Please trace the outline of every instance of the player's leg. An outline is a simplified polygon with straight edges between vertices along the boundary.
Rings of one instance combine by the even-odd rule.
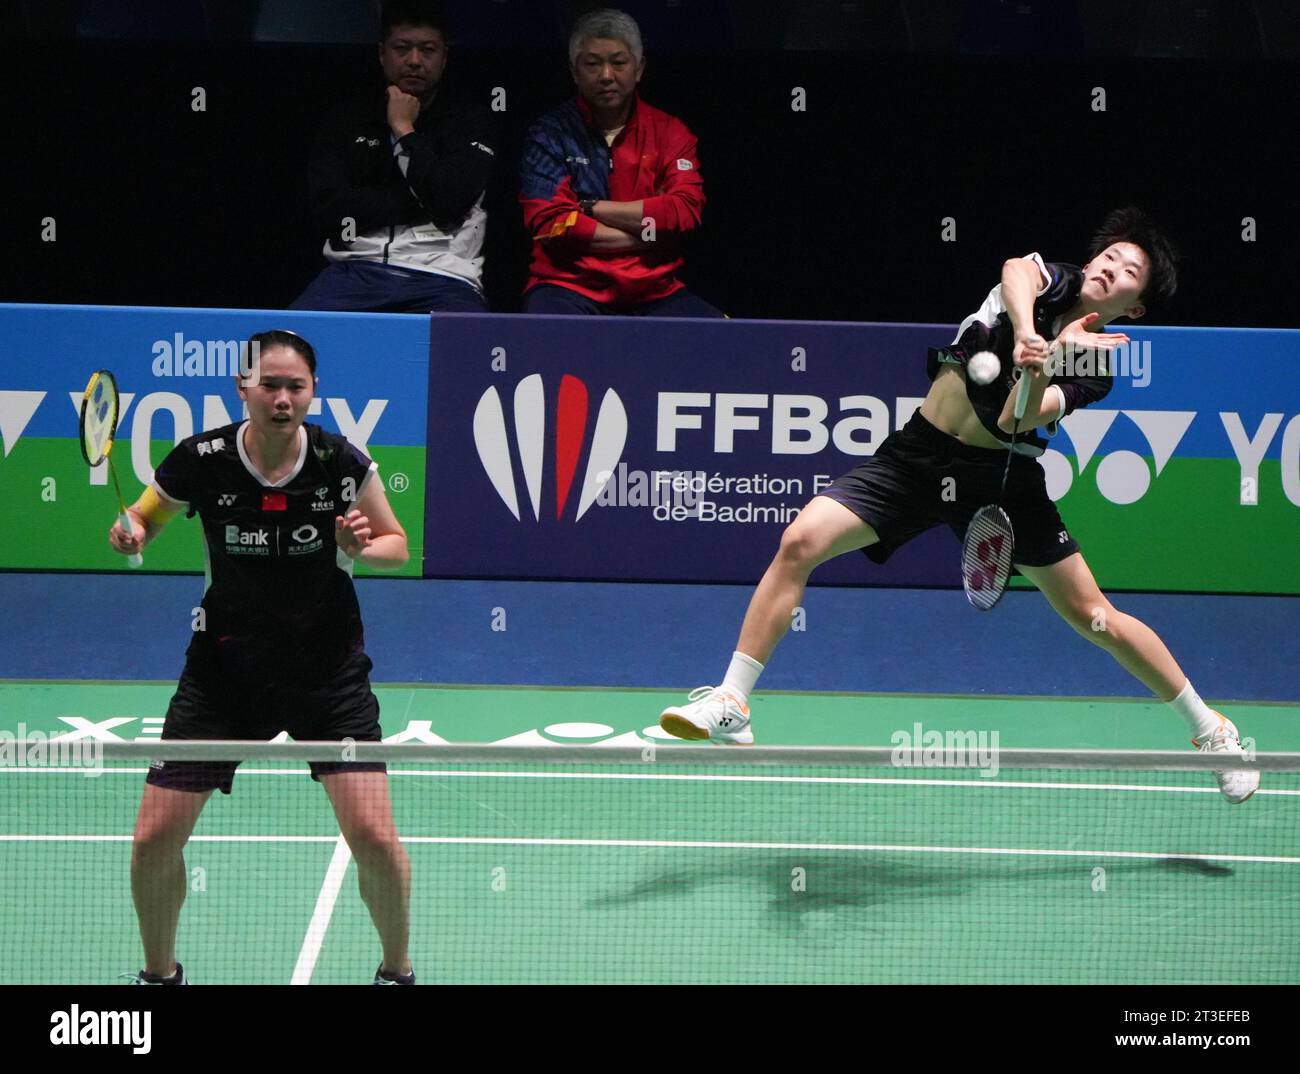
[[[875,530],[845,506],[828,497],[818,496],[813,499],[784,531],[778,551],[755,590],[742,625],[737,650],[761,664],[767,663],[777,645],[789,629],[794,609],[800,605],[810,575],[817,566],[836,556],[873,545],[878,539]]]
[[[1233,723],[1204,704],[1161,638],[1144,622],[1115,608],[1099,588],[1081,553],[1076,552],[1049,566],[1017,566],[1044,595],[1052,606],[1075,631],[1109,653],[1119,664],[1183,717],[1192,733],[1193,744],[1206,751],[1241,755],[1240,736]],[[1233,803],[1246,800],[1258,786],[1258,773],[1236,770],[1216,774],[1223,794]]]
[[[360,891],[380,937],[383,953],[381,971],[394,975],[409,975],[412,971],[409,955],[409,909],[411,870],[408,856],[398,837],[393,816],[386,773],[374,771],[338,771],[320,776],[345,839],[357,863]]]
[[[755,590],[743,621],[737,647],[721,685],[694,691],[688,704],[666,708],[659,719],[662,728],[677,737],[696,740],[710,739],[748,744],[754,740],[749,725],[748,696],[756,684],[757,677],[790,626],[794,609],[800,605],[811,572],[820,564],[843,553],[870,546],[878,541],[876,530],[846,506],[826,496],[816,496],[785,530],[778,550]]]
[[[1016,566],[1043,594],[1061,617],[1078,633],[1103,649],[1162,701],[1173,701],[1187,685],[1187,678],[1161,639],[1145,623],[1115,608],[1100,590],[1081,553],[1075,553],[1049,566]]]
[[[411,871],[409,859],[398,837],[391,804],[388,777],[382,762],[330,762],[312,762],[311,773],[325,788],[342,833],[357,864],[360,892],[379,935],[383,956],[375,983],[414,983],[408,949]],[[331,673],[325,673],[303,692],[294,696],[282,713],[282,724],[295,739],[381,742],[380,707],[368,678],[373,665],[367,655],[358,649]]]
[[[155,760],[150,766],[134,832],[131,865],[132,889],[146,960],[145,970],[136,978],[141,983],[164,983],[156,978],[177,978],[173,983],[184,983],[184,973],[177,970],[175,946],[179,916],[189,885],[182,852],[206,803],[216,788],[229,793],[237,764],[225,762],[184,762]],[[225,716],[227,701],[220,678],[199,661],[188,658],[164,718],[161,738],[165,741],[181,739],[228,739],[236,736]]]
[[[183,849],[211,792],[179,790],[146,783],[134,830],[131,863],[131,885],[145,956],[144,973],[150,978],[171,978],[177,971],[175,943],[180,911],[188,888]]]

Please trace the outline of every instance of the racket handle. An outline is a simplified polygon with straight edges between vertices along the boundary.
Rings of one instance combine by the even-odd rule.
[[[1019,379],[1016,398],[1014,406],[1014,417],[1017,428],[1026,411],[1029,390],[1030,376],[1022,370]]]
[[[122,511],[119,516],[119,524],[127,534],[134,534],[133,525],[127,511]],[[128,556],[128,563],[131,568],[139,568],[143,562],[142,555],[138,553]]]

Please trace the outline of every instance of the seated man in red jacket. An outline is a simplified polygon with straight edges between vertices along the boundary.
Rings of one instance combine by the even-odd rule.
[[[623,12],[603,9],[579,18],[569,41],[571,68],[579,97],[538,118],[529,131],[521,156],[521,200],[526,224],[535,240],[524,309],[529,313],[592,314],[600,313],[721,318],[721,312],[686,289],[676,275],[682,265],[680,237],[698,226],[705,199],[694,134],[679,120],[638,99],[637,88],[645,66],[637,22]]]

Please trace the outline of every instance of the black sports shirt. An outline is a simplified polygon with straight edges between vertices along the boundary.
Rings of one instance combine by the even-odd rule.
[[[355,505],[378,470],[376,464],[342,437],[306,423],[299,432],[299,456],[290,474],[272,484],[257,472],[243,447],[245,421],[186,438],[173,449],[155,472],[153,486],[165,502],[199,516],[203,529],[207,585],[202,603],[205,619],[187,653],[193,662],[240,679],[299,679],[330,670],[363,647],[362,623],[351,575],[352,560],[335,545],[334,520]]]
[[[987,385],[979,385],[967,377],[967,396],[983,426],[1004,444],[1012,439],[997,424],[1007,398],[1015,386],[1013,355],[1016,338],[999,284],[990,291],[981,308],[963,321],[954,340],[947,348],[930,348],[927,371],[932,381],[943,364],[965,364],[979,351],[991,351],[999,357],[1002,366],[1000,375]],[[1038,267],[1041,285],[1033,306],[1034,331],[1050,342],[1065,327],[1064,316],[1077,302],[1084,280],[1081,268],[1066,263],[1045,263],[1037,253],[1026,257]],[[1108,371],[1099,369],[1095,375],[1057,373],[1050,383],[1060,389],[1065,403],[1061,418],[1104,397],[1111,390],[1112,378]],[[1036,457],[1044,451],[1048,442],[1036,428],[1017,435],[1017,450]],[[1048,436],[1056,434],[1056,421],[1047,424]]]

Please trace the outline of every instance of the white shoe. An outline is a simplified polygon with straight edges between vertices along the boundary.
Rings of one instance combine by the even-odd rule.
[[[1194,738],[1192,742],[1201,753],[1220,753],[1238,756],[1244,755],[1238,730],[1232,722],[1218,712],[1213,712],[1222,723],[1200,741]],[[1259,787],[1260,777],[1258,771],[1236,769],[1214,773],[1223,796],[1232,804],[1240,804],[1252,796]]]
[[[714,687],[706,686],[692,691],[685,705],[668,707],[661,713],[660,726],[664,731],[678,738],[690,740],[711,740],[715,742],[750,745],[754,740],[750,724],[750,710],[733,696]]]

